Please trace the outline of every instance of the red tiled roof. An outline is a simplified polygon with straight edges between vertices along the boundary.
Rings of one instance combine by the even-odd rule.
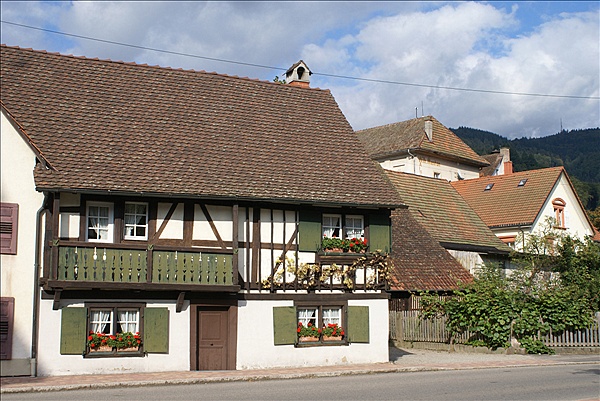
[[[397,209],[392,212],[392,263],[394,268],[390,283],[392,291],[422,291],[451,290],[459,288],[459,283],[467,283],[473,281],[470,273],[440,245],[412,215],[408,209]]]
[[[491,176],[453,182],[453,186],[489,227],[528,225],[533,224],[547,198],[561,175],[565,172],[563,167],[554,167],[535,170],[525,171],[505,175]],[[519,186],[519,181],[527,179],[525,185]],[[491,190],[484,189],[492,184]]]
[[[55,54],[4,46],[1,46],[1,94],[3,104],[57,171],[35,169],[36,186],[40,190],[63,190],[87,192],[111,192],[223,199],[241,199],[383,207],[400,204],[397,195],[376,164],[369,158],[329,91],[299,88],[280,84],[203,72],[181,70]]]
[[[408,206],[413,217],[437,240],[444,246],[451,249],[459,249],[455,246],[460,245],[460,249],[476,251],[486,251],[505,254],[511,251],[486,225],[448,181],[411,174],[386,170],[387,175],[397,191],[402,201]]]
[[[405,152],[409,149],[437,155],[448,158],[457,159],[465,163],[477,166],[487,166],[488,162],[476,153],[457,136],[432,116],[428,116],[362,130],[356,132],[359,138],[373,159],[377,159]],[[432,140],[429,141],[425,132],[425,120],[431,120],[433,129]]]

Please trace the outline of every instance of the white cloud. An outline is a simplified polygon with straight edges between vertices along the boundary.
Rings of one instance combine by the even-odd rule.
[[[540,2],[522,3],[505,9],[494,3],[376,2],[40,2],[3,2],[1,15],[4,20],[118,42],[188,54],[279,67],[275,69],[258,68],[73,38],[2,24],[3,43],[51,51],[180,68],[190,68],[270,80],[302,57],[314,72],[312,86],[330,89],[353,127],[357,129],[413,118],[416,106],[419,113],[432,114],[449,127],[464,125],[491,131],[507,136],[547,135],[558,131],[561,117],[566,129],[600,126],[599,100],[585,100],[488,94],[330,78],[319,73],[333,74],[399,82],[513,92],[598,96],[600,71],[598,9],[585,13],[550,13],[555,3],[544,4],[542,23],[536,27],[522,16],[530,16]],[[517,31],[526,25],[528,31]]]

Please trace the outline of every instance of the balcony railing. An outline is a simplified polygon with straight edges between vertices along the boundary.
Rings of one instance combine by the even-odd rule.
[[[97,247],[64,246],[60,245],[58,252],[58,264],[55,280],[66,281],[117,283],[193,284],[198,285],[234,285],[232,254],[212,253],[203,252],[151,250],[139,249],[122,249]]]

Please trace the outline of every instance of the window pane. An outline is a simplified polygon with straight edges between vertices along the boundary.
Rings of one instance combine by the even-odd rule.
[[[136,213],[139,214],[146,215],[146,205],[142,204],[138,204],[137,206],[136,204]]]
[[[129,332],[134,333],[139,332],[138,323],[138,318],[139,314],[138,310],[128,310],[118,309],[118,317],[119,321],[118,322],[117,333],[122,332]]]
[[[109,208],[107,207],[98,207],[98,216],[103,217],[105,217],[108,222],[109,211]]]
[[[331,324],[337,324],[341,327],[341,308],[324,308],[323,311],[323,321],[324,325]]]
[[[127,203],[125,205],[125,213],[131,214],[135,213],[136,209],[136,205],[135,204],[131,204]]]
[[[144,227],[137,227],[136,230],[136,236],[141,237],[145,237],[146,235],[146,228]]]
[[[125,214],[125,224],[135,224],[136,222],[136,217],[135,215]]]
[[[96,333],[112,334],[111,327],[112,329],[112,311],[108,310],[96,310],[92,309],[90,312],[90,330]]]
[[[364,221],[362,216],[346,216],[346,238],[364,238],[364,225],[363,221]]]
[[[327,216],[323,216],[323,237],[340,237],[341,225],[341,216],[337,215],[329,216],[325,215]]]
[[[317,326],[318,317],[317,310],[316,308],[300,308],[302,309],[298,309],[298,321],[304,325],[304,326],[308,326],[310,322],[313,326]]]

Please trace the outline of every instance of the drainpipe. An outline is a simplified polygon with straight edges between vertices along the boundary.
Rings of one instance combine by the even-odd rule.
[[[47,200],[47,194],[42,205],[36,214],[36,225],[35,244],[36,248],[35,252],[33,290],[33,305],[32,328],[31,364],[30,369],[32,377],[37,377],[37,353],[38,339],[39,301],[40,296],[39,291],[40,262],[41,234],[41,218],[44,213],[45,215],[45,207]]]
[[[417,175],[416,174],[416,157],[415,155],[411,153],[410,148],[407,149],[408,154],[412,157],[413,161],[413,174]]]

